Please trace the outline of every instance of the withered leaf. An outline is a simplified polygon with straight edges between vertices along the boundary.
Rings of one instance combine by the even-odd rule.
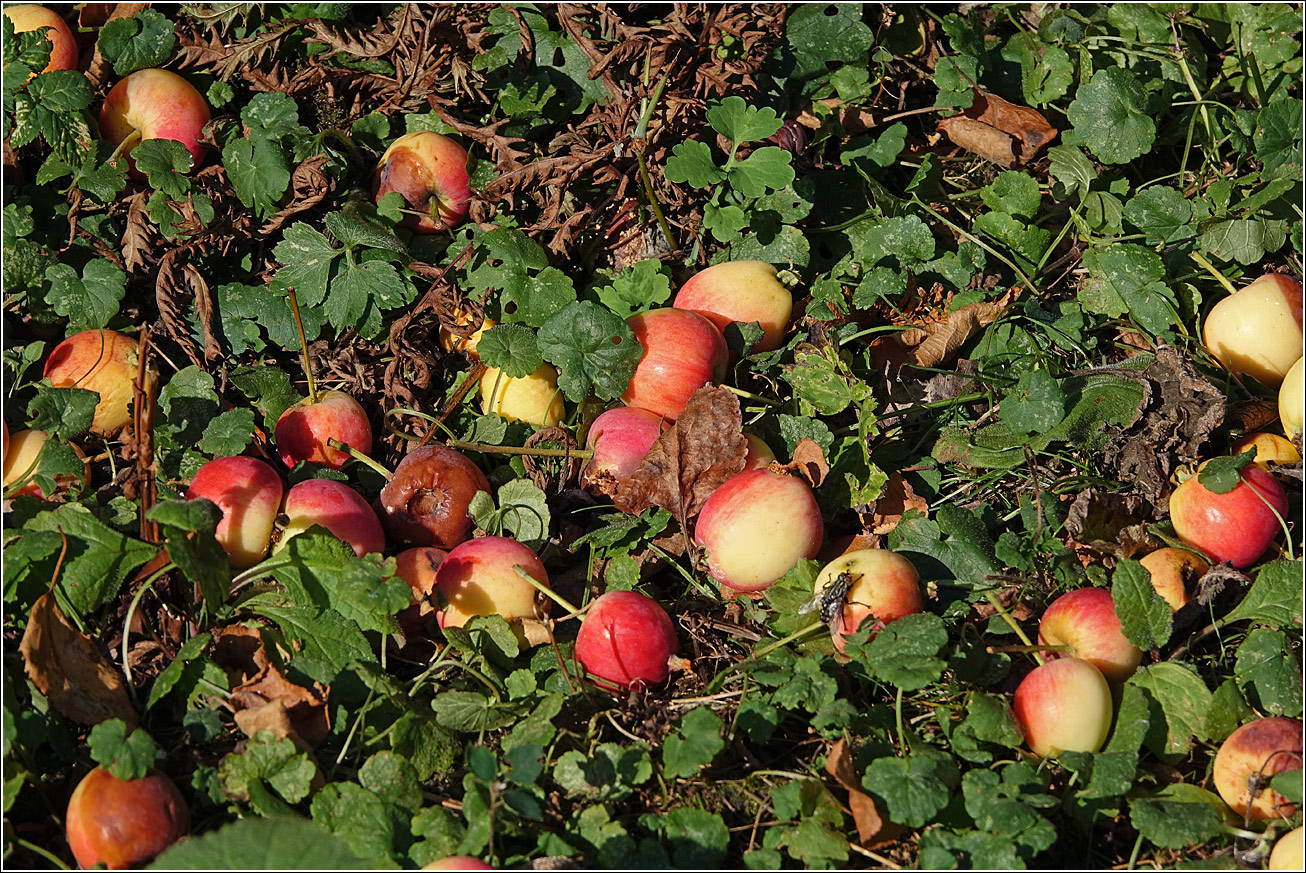
[[[865,848],[886,844],[897,839],[904,830],[903,826],[891,822],[879,809],[874,799],[864,792],[856,775],[850,751],[844,739],[840,738],[833,744],[826,758],[826,772],[848,791],[849,800],[848,808],[854,819],[858,832],[859,843]]]
[[[983,158],[994,162],[1005,168],[1022,165],[1031,160],[1039,150],[1056,138],[1058,131],[1050,125],[1042,114],[1031,108],[1010,103],[996,96],[975,89],[972,106],[959,115],[942,119],[937,126],[952,142]]]
[[[635,472],[618,491],[615,504],[624,511],[637,513],[651,506],[660,506],[673,514],[684,528],[699,511],[709,495],[728,479],[743,469],[748,443],[741,430],[742,417],[737,397],[726,388],[705,386],[694,393],[675,425],[659,436]]]
[[[145,265],[145,254],[149,251],[150,222],[146,208],[146,197],[144,193],[138,193],[130,198],[127,214],[127,219],[122,241],[122,252],[126,268],[129,273]]]
[[[917,495],[901,473],[895,470],[889,473],[888,478],[875,505],[874,511],[869,520],[871,532],[880,535],[886,534],[895,529],[908,509],[915,509],[922,513],[928,513],[928,503],[921,497]]]
[[[319,154],[303,161],[294,168],[291,177],[291,196],[289,202],[269,219],[259,230],[260,235],[266,236],[281,227],[288,219],[296,214],[315,207],[325,199],[331,191],[331,180],[323,168],[330,158],[325,154]]]
[[[1018,294],[1012,289],[996,300],[969,304],[936,319],[922,323],[892,336],[879,338],[871,343],[871,354],[878,364],[900,364],[906,362],[925,367],[935,367],[952,357],[978,330],[994,322]]]
[[[325,787],[325,776],[309,742],[300,736],[293,723],[283,700],[278,699],[259,707],[237,711],[234,715],[235,724],[246,736],[252,738],[261,730],[270,730],[278,739],[289,739],[296,747],[305,753],[316,769],[309,787],[309,793],[313,794]]]
[[[71,625],[56,603],[51,593],[39,597],[32,609],[20,646],[28,676],[58,711],[70,720],[93,726],[112,717],[126,722],[129,732],[139,725],[137,714],[130,701],[122,674],[105,660],[91,639]]]
[[[829,473],[829,465],[820,446],[811,439],[803,438],[797,443],[790,464],[771,464],[772,468],[779,472],[802,475],[813,488],[819,487]]]
[[[312,746],[318,744],[328,735],[330,728],[329,714],[326,709],[327,688],[319,682],[314,682],[310,688],[290,682],[270,663],[250,680],[233,690],[227,701],[234,712],[260,709],[277,702],[285,708],[291,725],[297,734]]]
[[[215,631],[211,648],[211,659],[228,673],[234,684],[242,683],[250,677],[262,671],[269,663],[262,637],[258,629],[240,625],[232,625]]]

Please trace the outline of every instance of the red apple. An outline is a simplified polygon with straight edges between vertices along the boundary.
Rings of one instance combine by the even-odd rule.
[[[466,541],[451,550],[437,570],[436,591],[442,606],[437,617],[441,627],[463,627],[471,617],[498,614],[511,623],[526,618],[538,619],[548,617],[551,602],[514,571],[517,566],[544,585],[548,586],[548,576],[538,556],[527,546],[511,538],[487,536]]]
[[[1110,591],[1102,588],[1088,587],[1069,592],[1057,598],[1045,611],[1040,621],[1038,639],[1040,645],[1070,645],[1070,656],[1088,661],[1112,683],[1122,682],[1135,672],[1143,654],[1123,634]]]
[[[707,318],[687,310],[670,308],[652,310],[631,316],[627,321],[644,351],[622,400],[630,406],[645,409],[672,421],[679,416],[693,393],[705,385],[718,383],[724,378],[729,350],[721,333]]]
[[[1306,402],[1306,371],[1305,358],[1298,358],[1285,376],[1278,395],[1278,409],[1281,426],[1289,440],[1298,440],[1303,431],[1303,407]]]
[[[1302,355],[1303,331],[1303,295],[1300,280],[1285,274],[1266,274],[1216,304],[1207,316],[1203,329],[1203,340],[1214,357],[1235,373],[1250,375],[1266,386],[1278,387],[1291,367]]]
[[[437,570],[449,552],[433,547],[415,547],[400,552],[396,557],[396,575],[408,582],[413,592],[413,604],[398,615],[398,620],[401,628],[408,637],[421,635],[425,620],[435,612],[430,599],[435,589]]]
[[[869,548],[848,552],[826,565],[814,581],[814,594],[819,603],[823,592],[846,574],[850,583],[844,598],[844,604],[831,624],[832,639],[839,652],[844,652],[846,637],[854,633],[868,619],[878,628],[906,615],[921,612],[923,604],[918,572],[908,559],[894,552],[875,548]]]
[[[351,446],[366,456],[371,454],[372,434],[366,412],[352,396],[342,391],[331,390],[318,394],[317,403],[309,397],[286,409],[279,418],[275,430],[275,440],[282,462],[291,467],[302,461],[309,461],[339,470],[350,457],[348,453],[328,445],[328,439],[334,439]]]
[[[70,27],[57,12],[38,5],[12,5],[3,7],[4,14],[12,20],[16,34],[45,28],[45,34],[52,44],[50,60],[42,72],[54,70],[73,70],[77,68],[78,52],[75,37]]]
[[[422,870],[494,870],[494,867],[472,856],[460,855],[456,856],[449,856],[432,862],[424,866]]]
[[[1228,561],[1240,569],[1252,565],[1267,549],[1281,529],[1280,519],[1288,513],[1287,497],[1282,487],[1272,475],[1254,464],[1241,470],[1242,482],[1226,493],[1216,493],[1203,486],[1195,474],[1173,491],[1168,502],[1171,520],[1179,537],[1199,549],[1215,561]]]
[[[216,530],[216,538],[226,552],[233,567],[240,569],[251,567],[268,555],[272,534],[284,491],[281,479],[273,468],[259,459],[241,456],[217,458],[203,465],[193,478],[187,491],[187,499],[205,498],[216,504],[223,514]]]
[[[131,404],[137,367],[137,342],[133,339],[113,331],[100,329],[84,331],[70,336],[53,349],[44,366],[44,373],[54,387],[75,387],[95,391],[100,396],[90,431],[103,436],[112,436],[132,421]]]
[[[689,279],[676,296],[674,307],[696,312],[708,318],[722,332],[732,322],[748,323],[757,322],[763,330],[763,336],[751,351],[760,352],[775,350],[783,344],[785,329],[792,311],[792,294],[778,279],[775,268],[767,262],[746,260],[722,263],[704,269]]]
[[[420,131],[401,136],[386,150],[377,166],[374,181],[374,198],[378,203],[388,192],[395,191],[403,196],[406,207],[423,214],[406,218],[405,223],[416,232],[429,234],[447,230],[460,224],[466,219],[470,195],[466,150],[452,139],[434,132]]]
[[[406,545],[428,545],[450,550],[468,538],[473,524],[467,510],[477,491],[489,492],[490,486],[483,472],[471,461],[456,451],[443,446],[426,446],[411,451],[400,463],[380,495],[381,517],[392,537]]]
[[[133,868],[148,862],[191,831],[188,807],[175,784],[164,773],[153,769],[140,779],[120,780],[104,769],[95,768],[80,782],[70,798],[66,816],[66,836],[75,858],[82,868],[89,869],[101,864],[112,870]]]
[[[1296,719],[1275,716],[1257,719],[1236,729],[1219,747],[1212,769],[1212,779],[1219,794],[1238,816],[1254,820],[1289,819],[1297,814],[1296,806],[1268,786],[1269,780],[1278,773],[1302,769],[1303,737],[1302,723]]]
[[[1184,549],[1167,547],[1155,550],[1139,561],[1149,573],[1153,587],[1175,612],[1188,602],[1191,584],[1209,569],[1209,563],[1194,552]]]
[[[664,428],[665,420],[655,413],[632,407],[619,407],[602,412],[592,423],[586,438],[586,447],[595,453],[581,472],[581,486],[587,490],[613,499],[622,485],[633,474]]]
[[[53,495],[45,495],[32,477],[37,473],[40,453],[50,436],[44,431],[32,429],[15,432],[9,440],[4,456],[3,475],[3,485],[5,490],[26,479],[27,484],[10,496],[29,495],[44,499]],[[82,450],[74,444],[68,444],[84,462],[83,485],[89,485],[91,470],[90,464]],[[66,474],[59,474],[55,479],[56,486],[60,492],[72,487],[77,478]]]
[[[575,642],[575,657],[589,674],[601,685],[610,688],[628,688],[635,684],[659,685],[669,676],[668,659],[678,651],[678,641],[673,623],[663,608],[649,597],[633,591],[617,590],[600,595],[587,610]]]
[[[1062,658],[1049,661],[1030,672],[1021,682],[1014,695],[1013,713],[1024,730],[1028,747],[1039,757],[1054,757],[1065,751],[1097,752],[1107,740],[1113,715],[1112,695],[1106,680],[1098,669],[1087,661],[1077,658]]]
[[[193,160],[192,169],[198,168],[204,159],[207,150],[200,140],[203,129],[210,119],[210,110],[203,96],[185,79],[173,72],[159,69],[145,69],[130,74],[111,89],[101,109],[100,124],[102,136],[116,147],[131,136],[139,135],[140,140],[169,139],[179,142],[190,152]],[[132,164],[133,177],[142,178]]]
[[[324,527],[335,536],[349,544],[357,555],[383,552],[385,545],[385,535],[374,511],[361,496],[347,485],[338,481],[322,479],[310,479],[299,482],[290,488],[286,495],[283,511],[288,518],[276,547],[277,552],[291,539],[314,525]]]
[[[759,469],[737,474],[714,491],[705,503],[694,527],[695,540],[706,550],[709,574],[717,581],[743,592],[757,592],[765,589],[795,566],[800,559],[815,557],[825,534],[820,511],[808,485],[795,477]]]

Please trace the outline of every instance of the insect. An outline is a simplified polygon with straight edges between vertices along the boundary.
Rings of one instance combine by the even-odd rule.
[[[845,572],[839,574],[833,581],[798,609],[798,614],[805,614],[816,611],[823,622],[829,625],[832,633],[838,632],[837,622],[842,623],[842,613],[847,601],[848,592],[855,581],[851,575]]]

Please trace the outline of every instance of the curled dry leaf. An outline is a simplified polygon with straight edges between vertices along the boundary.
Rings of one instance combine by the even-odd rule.
[[[237,716],[237,724],[241,724],[241,712],[246,711],[252,713],[243,717],[247,723],[268,727],[262,723],[277,717],[275,708],[264,715],[260,712],[271,706],[279,706],[286,712],[289,723],[297,735],[311,745],[319,744],[330,732],[330,719],[326,708],[327,690],[323,683],[315,682],[309,688],[288,681],[274,665],[266,664],[261,671],[248,681],[233,690],[227,702]]]
[[[320,154],[309,158],[297,165],[291,176],[291,200],[271,218],[259,231],[260,235],[266,236],[283,226],[290,217],[314,207],[323,201],[332,190],[331,180],[322,167],[328,162],[327,154]]]
[[[146,264],[146,255],[150,248],[149,242],[151,225],[146,208],[146,195],[142,192],[134,195],[130,198],[127,213],[127,217],[121,245],[124,263],[128,273],[133,272]]]
[[[857,828],[860,846],[870,848],[888,843],[897,839],[904,830],[903,826],[891,822],[881,811],[873,798],[864,792],[856,775],[850,751],[845,739],[841,738],[834,743],[826,757],[825,771],[848,791],[849,802],[848,807]]]
[[[231,677],[233,685],[241,684],[264,669],[269,663],[260,630],[242,625],[233,625],[216,631],[211,645],[211,659]]]
[[[924,367],[936,367],[951,357],[978,331],[996,320],[1017,295],[1016,289],[1011,289],[996,300],[973,303],[894,335],[880,338],[871,343],[871,353],[878,365],[908,363]]]
[[[917,510],[921,513],[928,513],[928,503],[916,493],[900,472],[894,471],[889,474],[886,482],[875,505],[874,512],[866,520],[872,533],[879,535],[887,534],[897,527],[906,511],[910,509]]]
[[[820,446],[811,439],[804,438],[800,440],[795,448],[791,462],[786,464],[771,463],[770,468],[776,472],[802,475],[813,488],[820,487],[829,472],[829,465]]]
[[[972,106],[959,115],[942,119],[937,126],[952,142],[983,158],[994,162],[1005,168],[1022,165],[1031,160],[1039,150],[1056,138],[1058,131],[1049,124],[1042,114],[1031,108],[1010,103],[998,97],[975,89]]]
[[[39,597],[32,609],[20,646],[27,675],[61,715],[81,724],[94,725],[111,718],[123,719],[130,731],[139,725],[139,720],[128,696],[123,675],[103,657],[91,638],[74,628],[57,605],[51,593]]]
[[[660,506],[673,514],[684,528],[714,490],[743,469],[748,443],[741,431],[742,417],[737,397],[724,387],[704,387],[694,393],[676,424],[659,436],[640,465],[618,492],[614,503],[622,510],[635,514],[651,506]]]

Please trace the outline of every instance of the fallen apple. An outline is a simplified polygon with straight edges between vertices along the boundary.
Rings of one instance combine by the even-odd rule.
[[[1172,492],[1169,501],[1171,520],[1178,536],[1216,561],[1230,561],[1238,570],[1250,566],[1264,553],[1281,530],[1281,519],[1288,514],[1287,496],[1283,488],[1272,475],[1256,465],[1249,465],[1241,470],[1241,482],[1228,492],[1218,493],[1205,488],[1198,475],[1191,476]]]
[[[1278,410],[1281,426],[1287,438],[1291,440],[1298,440],[1303,431],[1303,407],[1306,402],[1306,371],[1305,358],[1298,358],[1285,376],[1280,388],[1278,398]]]
[[[406,216],[405,224],[417,233],[431,234],[447,230],[461,224],[467,216],[470,193],[466,150],[452,139],[432,131],[416,131],[399,137],[385,151],[376,168],[373,187],[374,198],[378,203],[388,192],[398,192],[404,199],[405,207],[418,213]]]
[[[293,485],[286,494],[283,511],[287,518],[274,551],[280,551],[293,538],[315,525],[323,527],[335,536],[350,545],[357,556],[382,552],[385,547],[385,535],[376,514],[366,500],[346,484],[334,480],[320,479],[308,479]]]
[[[555,427],[566,415],[562,396],[557,384],[558,371],[550,364],[545,363],[531,374],[520,378],[512,378],[505,375],[497,368],[487,367],[480,380],[479,389],[482,413],[497,415],[511,421],[521,421],[541,427]]]
[[[832,639],[838,651],[844,652],[845,639],[869,620],[876,629],[904,616],[922,611],[923,605],[918,571],[905,556],[883,549],[869,548],[848,552],[826,565],[814,580],[814,598],[824,619],[828,614]],[[841,587],[845,593],[837,595]]]
[[[69,26],[57,12],[40,5],[6,5],[2,12],[13,22],[16,33],[22,33],[44,28],[46,37],[52,44],[50,60],[42,72],[54,70],[76,70],[78,63],[78,51],[75,36]]]
[[[783,345],[785,329],[792,311],[792,294],[778,279],[776,269],[769,263],[753,260],[718,263],[701,271],[688,280],[678,293],[674,301],[675,308],[693,311],[707,318],[722,332],[732,323],[758,323],[764,335],[750,351],[755,352],[773,351]]]
[[[148,862],[190,831],[189,810],[177,787],[165,774],[154,768],[140,779],[120,780],[106,770],[96,767],[82,779],[69,800],[65,822],[67,841],[80,867],[91,869],[101,864],[111,870],[132,868]]]
[[[551,601],[541,595],[534,586],[520,577],[514,568],[519,566],[542,585],[548,587],[548,576],[540,559],[530,548],[511,538],[487,536],[466,541],[452,549],[440,565],[436,574],[436,593],[441,605],[437,615],[440,627],[463,627],[471,617],[498,614],[510,623],[529,618],[542,619],[549,615]]]
[[[284,493],[282,481],[274,469],[266,463],[256,458],[239,456],[217,458],[204,464],[193,478],[186,493],[187,499],[205,498],[216,504],[222,515],[215,532],[216,539],[226,552],[232,566],[241,569],[252,567],[269,553],[271,538]]]
[[[74,387],[94,391],[99,395],[91,431],[102,436],[112,436],[132,421],[131,404],[136,373],[138,348],[135,340],[117,332],[102,329],[79,332],[67,338],[52,350],[44,366],[44,373],[54,387],[65,388]]]
[[[1111,593],[1104,588],[1086,587],[1063,594],[1048,606],[1040,620],[1038,638],[1039,645],[1068,646],[1070,656],[1088,661],[1112,683],[1121,683],[1135,672],[1143,653],[1124,636]]]
[[[1301,460],[1301,455],[1288,439],[1268,432],[1257,432],[1246,435],[1235,444],[1231,453],[1240,454],[1251,449],[1255,449],[1254,463],[1268,470],[1270,464],[1283,465],[1292,465]]]
[[[1238,728],[1225,739],[1217,752],[1212,769],[1212,780],[1219,794],[1238,816],[1253,820],[1286,819],[1297,815],[1297,806],[1269,787],[1269,780],[1278,773],[1302,769],[1303,727],[1299,720],[1278,716],[1258,718]]]
[[[586,436],[586,447],[594,453],[581,472],[580,485],[588,491],[614,499],[621,486],[630,478],[662,432],[666,422],[662,417],[649,411],[632,407],[617,407],[602,413],[594,419]]]
[[[403,551],[396,555],[396,575],[408,582],[413,593],[413,604],[401,612],[397,617],[401,628],[408,637],[422,635],[424,622],[436,611],[431,601],[435,588],[437,570],[449,552],[433,547],[415,547]]]
[[[628,688],[634,685],[659,685],[669,676],[668,660],[678,651],[678,641],[673,623],[664,609],[649,597],[634,591],[618,590],[604,593],[591,604],[585,614],[575,642],[575,657],[597,683],[609,688]]]
[[[631,316],[627,321],[644,351],[622,399],[627,405],[644,409],[674,421],[683,411],[690,397],[704,385],[718,383],[724,378],[728,356],[728,348],[719,330],[707,318],[687,310],[671,308],[650,310]]]
[[[1156,550],[1140,559],[1140,564],[1148,571],[1153,588],[1168,604],[1172,611],[1176,611],[1188,602],[1193,583],[1209,569],[1209,563],[1194,552],[1182,548],[1165,547]]]
[[[328,445],[330,439],[351,446],[363,455],[370,455],[372,444],[372,430],[365,410],[352,396],[342,391],[330,390],[307,397],[284,411],[277,421],[274,436],[279,455],[286,466],[292,468],[299,462],[308,461],[339,470],[351,457],[350,453]]]
[[[210,110],[203,96],[187,80],[175,73],[160,69],[144,69],[132,73],[114,85],[105,99],[99,118],[101,133],[112,145],[120,146],[126,143],[131,171],[135,178],[144,179],[130,161],[130,153],[135,147],[131,140],[138,142],[156,139],[167,139],[179,142],[190,152],[193,161],[192,170],[197,169],[206,157],[206,147],[201,143],[202,131],[210,119]]]
[[[1279,871],[1301,871],[1303,867],[1304,852],[1306,854],[1306,827],[1299,826],[1285,834],[1277,840],[1271,852],[1268,862],[1268,869]]]
[[[1027,745],[1039,757],[1055,757],[1065,751],[1098,752],[1108,737],[1114,710],[1110,687],[1101,672],[1088,661],[1078,658],[1058,658],[1036,667],[1019,683],[1013,699],[1013,713],[1023,728]]]
[[[1270,273],[1261,277],[1217,303],[1208,314],[1203,327],[1203,340],[1213,356],[1236,374],[1250,375],[1266,386],[1278,387],[1292,365],[1302,356],[1303,330],[1303,295],[1300,281],[1286,274]]]
[[[468,538],[473,524],[467,510],[477,491],[489,492],[490,487],[484,473],[470,460],[455,450],[442,446],[424,446],[409,452],[399,464],[380,494],[381,518],[390,535],[404,545],[433,546],[450,550]]]

